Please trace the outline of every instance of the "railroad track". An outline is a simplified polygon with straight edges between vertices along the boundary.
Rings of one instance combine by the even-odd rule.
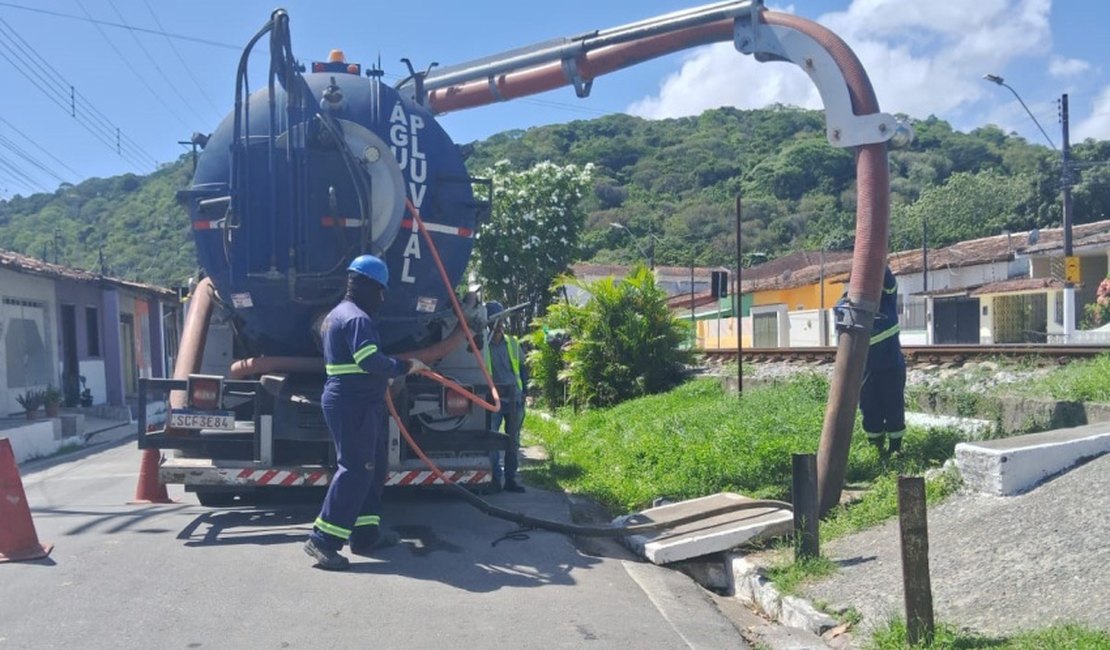
[[[1074,359],[1090,358],[1110,351],[1110,346],[1093,346],[1030,344],[1004,344],[1000,345],[949,345],[901,346],[907,362],[913,365],[938,364],[949,364],[958,365],[972,360],[993,358],[1032,359],[1043,364],[1054,363],[1063,365]],[[792,361],[818,364],[835,362],[836,347],[791,347],[787,348],[744,348],[739,351],[735,348],[708,349],[697,351],[710,363],[722,363],[736,360],[739,355],[744,362],[755,362]]]

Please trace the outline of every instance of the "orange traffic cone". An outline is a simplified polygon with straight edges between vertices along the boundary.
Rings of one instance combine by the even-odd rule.
[[[41,544],[37,537],[23,487],[9,439],[0,437],[0,519],[4,524],[0,529],[0,562],[32,560],[46,557],[53,548],[53,544]]]
[[[135,497],[129,504],[166,504],[176,502],[169,498],[165,485],[160,482],[159,471],[161,457],[158,449],[148,448],[143,451],[138,482]]]

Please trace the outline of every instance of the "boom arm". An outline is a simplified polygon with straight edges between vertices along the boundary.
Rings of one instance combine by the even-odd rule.
[[[434,71],[402,83],[400,89],[439,113],[485,105],[573,85],[579,98],[588,96],[594,78],[663,55],[705,44],[731,40],[740,52],[753,55],[760,61],[791,61],[803,69],[817,86],[825,108],[827,137],[832,146],[857,148],[857,213],[856,240],[848,295],[854,320],[838,331],[838,350],[818,455],[818,488],[822,514],[839,502],[868,346],[871,323],[877,310],[887,252],[890,200],[886,142],[901,128],[890,115],[881,113],[869,78],[853,52],[839,37],[816,23],[792,15],[766,11],[761,0],[739,0],[702,6],[584,35],[546,42]]]

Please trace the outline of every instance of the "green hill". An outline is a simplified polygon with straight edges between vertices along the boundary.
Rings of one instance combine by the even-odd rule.
[[[855,169],[852,152],[828,146],[820,112],[780,106],[760,110],[714,109],[695,117],[653,121],[622,115],[501,133],[473,144],[467,165],[476,177],[498,160],[507,159],[519,170],[545,159],[597,166],[594,193],[587,201],[588,218],[582,258],[600,262],[628,262],[638,259],[649,232],[659,237],[655,260],[661,264],[733,264],[735,252],[735,196],[742,194],[744,209],[743,245],[749,256],[775,257],[796,249],[850,249],[855,216]],[[891,151],[893,249],[921,246],[921,220],[928,219],[931,247],[963,239],[1061,224],[1059,153],[988,126],[960,134],[939,118],[913,121],[917,137],[909,148]],[[174,203],[174,192],[188,184],[191,166],[184,157],[148,176],[127,175],[60,186],[56,192],[0,201],[0,247],[53,260],[56,232],[59,263],[97,270],[101,248],[108,273],[127,278],[167,285],[181,284],[196,268],[186,214]],[[1110,205],[1110,142],[1089,140],[1074,146],[1073,190],[1076,224],[1108,218]],[[626,224],[634,235],[609,227],[611,221]]]

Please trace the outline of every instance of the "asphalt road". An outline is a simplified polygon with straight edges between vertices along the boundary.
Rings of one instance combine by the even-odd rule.
[[[513,524],[484,516],[465,504],[437,493],[395,494],[387,503],[383,521],[400,532],[403,542],[371,559],[354,557],[351,572],[339,574],[314,569],[301,547],[319,505],[314,496],[300,503],[219,509],[200,508],[192,495],[170,486],[178,505],[126,506],[136,486],[139,453],[131,442],[72,460],[27,467],[23,479],[39,538],[57,545],[50,558],[38,562],[0,565],[0,648],[243,647],[257,648],[500,647],[525,648],[745,648],[735,622],[724,616],[703,591],[681,573],[629,560],[619,552],[587,555],[560,534],[530,531],[527,538],[490,544],[515,528]],[[546,517],[569,520],[564,496],[531,489],[524,495],[496,494],[494,501]]]

